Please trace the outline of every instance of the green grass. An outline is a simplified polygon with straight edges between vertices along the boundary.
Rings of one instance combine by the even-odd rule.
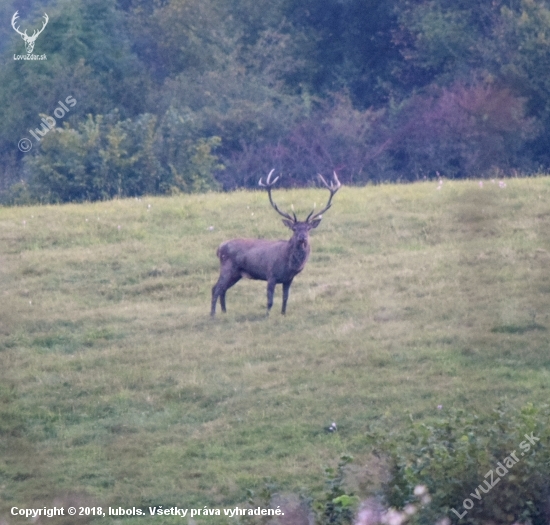
[[[230,507],[246,499],[246,489],[259,489],[268,478],[288,493],[323,489],[323,467],[334,466],[342,453],[354,454],[359,475],[371,481],[378,476],[364,436],[370,425],[398,427],[410,416],[423,421],[436,417],[438,404],[482,413],[493,410],[503,397],[515,405],[548,401],[550,380],[550,178],[508,180],[506,189],[487,181],[482,189],[476,181],[446,182],[439,191],[434,183],[341,189],[319,228],[312,233],[312,256],[292,286],[286,318],[280,315],[281,291],[278,286],[271,318],[265,318],[265,282],[241,281],[227,293],[228,314],[209,319],[210,291],[218,276],[217,244],[237,236],[279,238],[289,235],[261,191],[117,201],[92,204],[0,209],[0,516],[13,523],[9,507],[37,507],[55,502],[124,507],[158,505]],[[328,196],[320,189],[276,192],[276,201],[286,209],[293,203],[301,216]],[[334,435],[323,431],[334,420],[340,428]]]

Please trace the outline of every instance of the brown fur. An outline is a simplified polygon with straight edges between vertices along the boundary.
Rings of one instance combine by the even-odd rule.
[[[328,184],[323,177],[319,176],[324,185],[330,192],[330,197],[325,207],[316,214],[312,211],[304,221],[298,221],[295,214],[291,216],[281,211],[272,199],[271,190],[279,177],[272,181],[273,170],[270,171],[265,183],[261,178],[259,184],[267,189],[270,202],[273,208],[284,217],[283,224],[293,231],[293,236],[287,241],[273,241],[258,239],[235,239],[222,243],[217,250],[217,254],[220,260],[220,275],[216,284],[212,289],[211,316],[215,316],[216,305],[219,298],[222,311],[226,313],[225,297],[226,291],[244,277],[250,279],[267,281],[267,315],[272,307],[274,291],[276,284],[283,284],[283,293],[282,314],[285,314],[290,287],[295,276],[303,270],[310,254],[309,231],[317,227],[321,221],[322,214],[330,208],[333,196],[339,189],[341,185],[335,172],[334,181]]]
[[[219,296],[222,311],[226,313],[225,300],[225,292],[243,277],[258,280],[267,281],[267,312],[272,308],[274,291],[276,284],[283,284],[283,298],[282,313],[285,313],[291,283],[295,276],[303,270],[310,254],[309,235],[309,230],[318,226],[320,219],[309,222],[297,222],[282,221],[295,232],[289,241],[273,241],[258,239],[235,239],[222,243],[217,250],[217,254],[220,261],[220,275],[218,281],[212,290],[211,316],[215,316],[216,304]]]

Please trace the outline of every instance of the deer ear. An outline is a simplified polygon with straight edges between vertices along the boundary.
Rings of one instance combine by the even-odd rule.
[[[321,218],[313,220],[309,223],[310,227],[310,229],[313,229],[317,227],[320,223],[321,222]]]
[[[294,222],[290,220],[284,219],[282,221],[284,225],[288,227],[289,229],[293,230],[294,224]]]

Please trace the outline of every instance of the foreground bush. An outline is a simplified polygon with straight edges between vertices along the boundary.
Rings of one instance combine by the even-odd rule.
[[[406,433],[384,435],[373,433],[370,436],[379,452],[389,455],[391,467],[391,480],[384,488],[384,496],[389,506],[401,509],[417,503],[419,487],[425,487],[429,496],[410,518],[413,523],[430,524],[446,518],[462,524],[478,525],[490,522],[502,524],[516,522],[537,525],[547,524],[550,517],[550,430],[548,426],[550,408],[527,406],[519,411],[503,405],[487,417],[478,417],[461,411],[453,411],[430,425],[412,423]]]
[[[411,420],[410,427],[403,433],[384,433],[373,431],[368,436],[374,447],[374,453],[388,458],[390,479],[377,494],[370,494],[361,503],[347,479],[348,467],[353,461],[352,456],[342,456],[336,468],[325,468],[325,490],[314,497],[302,494],[300,498],[301,516],[296,522],[320,525],[446,525],[457,523],[467,525],[514,524],[548,525],[550,516],[550,432],[547,426],[550,414],[550,406],[536,408],[530,405],[518,410],[503,404],[489,416],[467,415],[463,410],[450,411],[432,424],[418,424]],[[257,495],[249,491],[249,507],[273,507],[280,498],[273,484],[267,486]],[[266,518],[253,518],[245,521],[247,525],[269,523]],[[285,511],[297,512],[287,500]]]

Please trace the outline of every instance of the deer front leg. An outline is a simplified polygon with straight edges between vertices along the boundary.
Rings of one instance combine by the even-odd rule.
[[[291,281],[284,283],[283,284],[283,295],[282,312],[283,316],[286,312],[286,310],[287,300],[288,300],[290,287],[292,283],[292,279]]]
[[[267,315],[269,315],[269,312],[272,307],[273,303],[273,300],[274,292],[276,284],[276,280],[274,279],[269,279],[267,285]]]

